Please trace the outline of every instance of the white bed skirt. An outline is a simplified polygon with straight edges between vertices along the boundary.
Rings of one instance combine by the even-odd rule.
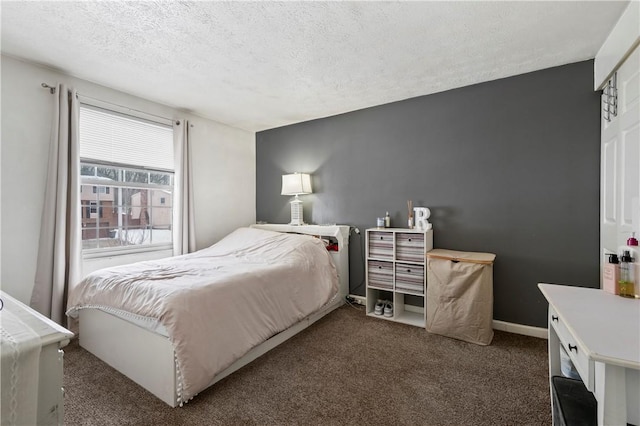
[[[159,335],[99,309],[81,309],[80,314],[80,346],[93,354],[135,382],[172,407],[181,406],[188,401],[183,401],[178,379],[179,371],[176,366],[175,357],[172,344],[167,337]],[[214,377],[208,387],[221,380],[306,328],[344,303],[344,297],[337,297],[319,311],[309,316],[254,348],[227,368]]]

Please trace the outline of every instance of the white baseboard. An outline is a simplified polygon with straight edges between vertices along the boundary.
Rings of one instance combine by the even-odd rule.
[[[412,312],[420,314],[424,314],[424,308],[420,306],[409,305],[407,304],[405,305],[404,306],[404,310],[410,312]]]
[[[548,328],[543,328],[530,326],[496,320],[493,320],[492,326],[494,330],[496,330],[545,339],[548,339]],[[366,297],[352,294],[348,295],[360,305],[366,305]],[[421,307],[417,307],[415,309],[410,305],[406,305],[405,310],[415,310],[417,312],[423,312]]]
[[[535,337],[544,339],[548,339],[548,329],[544,328],[530,326],[496,320],[493,320],[493,329],[512,333]]]

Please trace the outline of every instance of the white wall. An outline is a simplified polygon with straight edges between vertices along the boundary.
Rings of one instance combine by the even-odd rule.
[[[43,82],[53,85],[64,83],[74,86],[81,94],[168,118],[187,118],[194,126],[192,130],[193,169],[197,249],[209,246],[234,229],[255,222],[255,134],[129,95],[48,69],[2,55],[1,60],[1,179],[1,259],[0,284],[2,290],[28,304],[32,290],[37,256],[40,222],[44,200],[44,191],[54,97],[39,85]],[[85,272],[107,264],[119,263],[121,259],[112,258],[86,265]]]

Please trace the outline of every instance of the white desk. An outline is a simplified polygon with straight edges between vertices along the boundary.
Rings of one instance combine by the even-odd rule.
[[[607,293],[602,290],[549,284],[538,284],[539,288],[549,303],[549,376],[561,375],[559,345],[563,346],[574,364],[588,390],[594,394],[598,405],[598,425],[624,425],[628,422],[636,425],[640,424],[640,325],[640,300],[629,299]]]
[[[26,405],[28,401],[37,401],[37,407],[31,407],[28,412],[20,411],[19,413],[36,419],[35,424],[42,425],[62,425],[64,420],[63,389],[63,353],[61,349],[68,344],[74,334],[0,290],[0,298],[2,302],[2,311],[0,315],[0,322],[13,320],[15,324],[19,324],[21,329],[28,329],[32,335],[39,339],[38,346],[39,357],[36,362],[37,371],[29,371],[36,376],[37,387],[22,387],[18,389],[12,389],[17,395],[11,395],[9,389],[2,389],[2,417],[8,422],[12,410],[10,401],[13,396],[17,398],[17,406]],[[21,360],[14,349],[16,345],[10,343],[16,341],[3,325],[3,343],[2,358],[3,368],[9,370],[10,366],[18,371],[25,364],[16,364],[17,368],[11,365],[12,361],[16,363]],[[33,422],[16,417],[17,424],[28,424]]]

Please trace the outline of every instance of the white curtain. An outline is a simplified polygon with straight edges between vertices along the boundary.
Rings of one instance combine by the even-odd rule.
[[[174,214],[173,223],[173,247],[174,255],[180,255],[196,251],[195,237],[192,178],[191,155],[189,132],[190,125],[187,120],[178,120],[173,123],[174,135],[175,172],[174,191],[174,199],[173,210]]]
[[[61,84],[57,86],[48,166],[44,206],[42,216],[36,273],[31,302],[32,307],[59,324],[64,325],[66,305],[69,290],[81,280],[81,254],[80,197],[79,175],[80,171],[78,129],[79,105],[76,91]]]

